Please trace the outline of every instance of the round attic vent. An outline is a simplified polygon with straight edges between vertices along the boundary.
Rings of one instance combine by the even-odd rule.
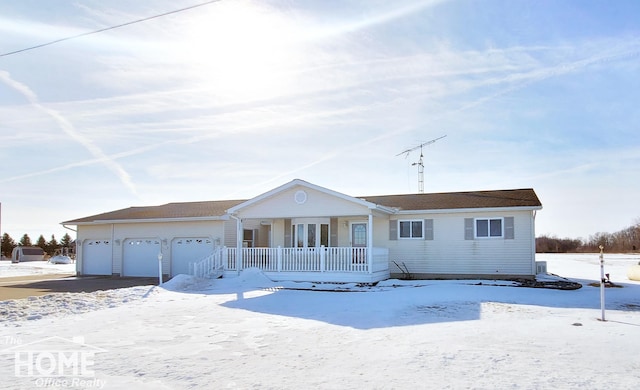
[[[294,199],[297,204],[304,204],[307,200],[307,194],[305,191],[301,190],[300,190],[296,192],[294,196]]]

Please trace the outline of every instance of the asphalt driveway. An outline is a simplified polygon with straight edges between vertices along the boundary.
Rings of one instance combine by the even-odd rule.
[[[31,296],[39,296],[53,293],[74,292],[92,292],[100,290],[105,290],[130,287],[144,285],[158,285],[158,278],[144,278],[122,277],[100,276],[79,276],[64,274],[46,274],[44,275],[34,275],[0,278],[0,301],[4,300],[24,298]]]

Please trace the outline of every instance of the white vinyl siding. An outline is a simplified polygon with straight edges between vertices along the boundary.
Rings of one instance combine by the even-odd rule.
[[[411,219],[428,216],[433,222],[435,234],[432,241],[426,240],[416,240],[404,239],[392,240],[390,235],[386,245],[390,248],[389,258],[399,264],[405,263],[410,272],[417,274],[444,275],[523,275],[534,275],[534,255],[533,220],[532,211],[527,210],[521,211],[506,211],[504,215],[494,212],[476,212],[411,215]],[[475,219],[488,219],[502,218],[503,239],[475,239]],[[392,273],[401,273],[391,261],[390,268]],[[428,235],[427,223],[425,221],[425,236]],[[387,236],[385,230],[385,236],[376,235],[376,240]]]

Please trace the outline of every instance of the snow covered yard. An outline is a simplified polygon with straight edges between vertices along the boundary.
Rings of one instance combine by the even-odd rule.
[[[17,263],[11,263],[11,260],[2,260],[0,263],[0,278],[45,274],[75,274],[75,263],[69,264],[53,264],[46,261],[33,261]]]
[[[351,285],[335,286],[271,282],[258,272],[246,272],[236,278],[200,281],[182,275],[160,287],[148,286],[86,294],[67,294],[62,297],[20,300],[21,310],[27,315],[9,318],[14,312],[4,301],[0,308],[0,372],[4,388],[46,387],[50,383],[31,376],[16,377],[14,348],[56,336],[69,340],[81,336],[86,344],[101,350],[92,357],[91,375],[86,382],[57,382],[58,387],[86,387],[155,389],[214,388],[296,389],[301,388],[364,388],[387,389],[421,388],[534,389],[560,388],[564,389],[635,388],[640,381],[640,283],[627,280],[626,269],[640,260],[640,256],[606,255],[606,270],[612,281],[624,287],[606,289],[607,322],[600,322],[600,290],[586,284],[599,279],[599,260],[597,254],[585,255],[538,255],[538,260],[548,261],[548,271],[584,283],[583,289],[568,291],[497,286],[471,281],[386,281],[373,288]],[[47,307],[59,308],[60,313],[42,311]],[[351,291],[347,292],[309,291],[313,289]]]

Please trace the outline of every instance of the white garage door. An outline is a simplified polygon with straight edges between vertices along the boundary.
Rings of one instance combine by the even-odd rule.
[[[110,240],[93,240],[89,241],[85,241],[82,246],[82,273],[86,275],[112,275],[112,245]]]
[[[158,254],[161,250],[160,241],[157,239],[128,239],[124,241],[123,256],[123,276],[149,277],[158,275],[159,270],[158,263]]]
[[[189,263],[198,261],[213,253],[213,241],[208,238],[181,238],[173,240],[172,244],[171,263],[171,276],[189,273]]]

